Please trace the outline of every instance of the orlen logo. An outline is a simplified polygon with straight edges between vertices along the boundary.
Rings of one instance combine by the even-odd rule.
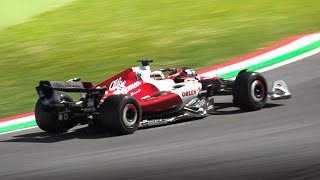
[[[131,84],[127,86],[125,86],[126,82],[125,80],[123,81],[122,82],[122,77],[119,78],[111,82],[109,88],[110,91],[120,91],[118,92],[122,94],[126,94],[130,91],[136,88],[140,85],[141,85],[141,82],[137,81],[132,84]]]
[[[189,91],[183,92],[182,95],[183,97],[187,96],[191,96],[197,94],[197,91],[195,90],[191,90]]]

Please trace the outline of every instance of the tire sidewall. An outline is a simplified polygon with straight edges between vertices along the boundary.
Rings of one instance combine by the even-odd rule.
[[[264,77],[259,73],[253,72],[241,72],[237,77],[234,83],[233,95],[234,101],[235,106],[236,106],[245,111],[252,111],[259,110],[264,107],[265,104],[267,99],[267,90],[268,90],[266,81]],[[255,101],[253,96],[252,95],[252,86],[255,81],[257,82],[257,81],[261,83],[261,87],[263,88],[263,93],[261,101]]]
[[[121,102],[118,107],[118,116],[120,125],[127,131],[131,133],[132,133],[137,130],[140,124],[141,114],[138,112],[142,112],[141,111],[140,107],[138,103],[134,98],[129,96],[125,96]],[[136,123],[132,126],[127,126],[123,117],[124,115],[124,110],[126,106],[126,105],[130,104],[134,105],[137,111],[137,118]]]
[[[121,134],[125,135],[126,134],[131,134],[135,132],[138,128],[139,127],[142,115],[141,114],[141,108],[138,102],[134,97],[126,95],[111,95],[101,104],[98,111],[99,111],[99,119],[101,124],[104,129]],[[123,117],[124,109],[127,104],[131,104],[134,105],[137,110],[137,120],[135,124],[131,127],[128,127],[125,123]]]
[[[35,107],[35,116],[36,122],[39,128],[43,130],[44,131],[52,133],[56,131],[56,123],[55,121],[53,112],[48,108],[44,107],[41,101],[41,99],[38,99],[38,100]]]
[[[267,87],[265,79],[260,75],[262,74],[252,74],[250,77],[249,81],[248,90],[248,96],[250,97],[249,99],[253,105],[254,104],[256,107],[256,109],[260,109],[265,105],[267,98]],[[258,101],[253,100],[256,98],[253,95],[254,91],[253,93],[252,90],[254,87],[252,87],[254,82],[258,82],[262,84],[258,85],[259,86],[260,86],[264,89],[262,90],[263,92],[262,99]]]

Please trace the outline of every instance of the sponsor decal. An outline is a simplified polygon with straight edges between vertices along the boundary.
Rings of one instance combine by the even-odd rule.
[[[183,92],[182,95],[183,97],[188,96],[192,96],[198,93],[197,92],[196,90],[191,90],[189,91]]]
[[[54,88],[84,88],[82,83],[80,82],[71,82],[55,81],[50,81],[51,86]]]
[[[111,82],[109,88],[110,91],[117,91],[122,94],[126,94],[130,91],[136,88],[142,84],[141,82],[137,81],[127,86],[124,85],[126,85],[126,81],[121,79],[123,78],[121,77]]]
[[[136,90],[138,91],[132,92],[131,91],[130,96],[133,96],[138,93],[141,92],[141,89]]]

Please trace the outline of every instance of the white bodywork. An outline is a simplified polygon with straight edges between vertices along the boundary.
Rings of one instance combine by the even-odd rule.
[[[133,67],[132,70],[137,73],[141,74],[141,78],[144,82],[152,84],[157,87],[160,91],[169,91],[178,95],[181,99],[184,105],[196,98],[199,94],[202,88],[202,84],[196,80],[195,79],[180,83],[176,83],[171,79],[169,79],[157,80],[151,77],[152,72],[151,71],[150,66],[141,66],[139,67]]]
[[[268,93],[268,98],[269,96],[271,100],[274,100],[287,99],[291,98],[291,93],[290,93],[286,84],[283,80],[278,80],[274,82],[273,85],[272,91]]]

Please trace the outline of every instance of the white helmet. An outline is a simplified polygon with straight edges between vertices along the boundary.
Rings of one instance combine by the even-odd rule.
[[[150,77],[151,77],[158,80],[160,79],[164,79],[165,76],[164,75],[162,71],[158,70],[151,72]]]

